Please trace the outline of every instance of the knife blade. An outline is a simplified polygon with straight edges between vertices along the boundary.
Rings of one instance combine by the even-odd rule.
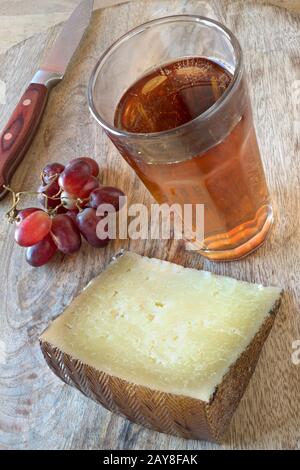
[[[77,7],[64,25],[52,48],[46,55],[43,61],[20,100],[0,136],[0,200],[4,198],[8,191],[3,187],[9,185],[14,172],[26,153],[32,141],[42,117],[47,102],[49,91],[58,83],[63,79],[66,69],[80,43],[89,24],[93,8],[93,0],[83,0]]]
[[[84,0],[79,4],[65,24],[60,34],[52,48],[45,57],[44,61],[41,65],[41,69],[58,73],[64,74],[67,67],[71,59],[79,44],[86,29],[89,24],[93,7],[93,0]]]

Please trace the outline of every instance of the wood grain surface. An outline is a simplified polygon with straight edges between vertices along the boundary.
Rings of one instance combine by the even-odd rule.
[[[79,0],[43,0],[38,2],[35,0],[0,0],[0,22],[1,26],[0,35],[0,53],[3,53],[17,43],[60,23],[65,21],[79,2]],[[300,4],[299,0],[259,0],[264,4],[273,4],[296,12],[300,12]],[[94,10],[123,3],[135,0],[94,0]],[[238,0],[243,1],[251,2],[251,0]]]
[[[300,4],[299,0],[270,0],[269,3],[273,4],[280,7],[286,8],[289,10],[297,12],[300,12]],[[268,3],[268,1],[264,2],[267,3]]]
[[[141,22],[167,14],[186,13],[206,15],[220,20],[235,32],[243,47],[257,131],[270,190],[276,215],[276,222],[267,243],[253,255],[238,262],[217,264],[207,261],[193,253],[186,253],[175,242],[113,242],[107,249],[98,251],[85,244],[79,253],[73,256],[59,257],[47,267],[35,269],[26,264],[24,250],[13,242],[13,228],[2,218],[9,206],[8,198],[0,203],[0,439],[0,448],[6,449],[217,449],[216,445],[195,441],[189,441],[153,432],[108,412],[56,378],[47,367],[38,345],[38,337],[48,324],[92,277],[96,275],[120,247],[128,247],[140,253],[165,259],[250,281],[279,285],[285,289],[282,306],[270,336],[264,348],[257,368],[231,424],[229,438],[223,447],[233,449],[300,449],[300,366],[292,362],[293,342],[300,339],[299,297],[300,205],[299,173],[300,119],[299,91],[300,87],[300,15],[252,1],[209,0],[137,1],[97,11],[93,15],[91,27],[84,43],[76,55],[63,82],[51,93],[41,126],[35,140],[13,179],[15,189],[36,189],[41,169],[47,161],[66,161],[81,154],[92,154],[101,165],[101,176],[104,182],[121,187],[128,195],[131,202],[151,203],[151,197],[90,116],[87,105],[86,90],[89,75],[98,57],[113,40]],[[53,42],[60,27],[55,27],[11,48],[0,56],[0,78],[6,85],[6,104],[0,105],[0,128],[4,126],[39,63],[45,49]],[[24,205],[33,205],[35,200],[30,196]]]
[[[0,53],[3,53],[14,45],[38,33],[45,31],[52,26],[54,26],[66,20],[78,4],[80,0],[44,0],[40,1],[34,0],[0,0],[0,22],[1,26],[0,35]],[[94,10],[127,2],[128,0],[94,0]]]

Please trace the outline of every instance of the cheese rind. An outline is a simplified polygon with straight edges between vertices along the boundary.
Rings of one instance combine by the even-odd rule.
[[[115,260],[97,277],[86,288],[49,327],[40,338],[82,362],[113,376],[159,391],[186,396],[208,402],[224,376],[253,339],[280,296],[280,289],[242,282],[231,278],[214,275],[208,272],[186,268],[168,262],[143,257],[131,252],[126,253]]]

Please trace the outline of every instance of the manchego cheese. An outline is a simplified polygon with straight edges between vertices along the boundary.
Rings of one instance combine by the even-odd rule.
[[[187,268],[168,262],[140,256],[132,252],[126,252],[110,263],[106,270],[88,284],[84,290],[47,329],[41,337],[41,344],[46,343],[74,359],[110,377],[115,377],[129,383],[162,393],[191,398],[209,404],[223,379],[249,345],[277,304],[281,289],[238,281],[232,278],[215,275],[209,272]]]

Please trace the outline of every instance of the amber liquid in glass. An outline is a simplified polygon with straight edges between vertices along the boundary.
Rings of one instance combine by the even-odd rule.
[[[203,153],[194,155],[184,161],[150,164],[127,153],[124,156],[159,203],[204,204],[205,217],[204,224],[205,238],[199,250],[214,260],[237,259],[256,249],[264,240],[272,220],[272,212],[252,119],[251,108],[249,104],[238,123],[224,140]],[[208,59],[195,57],[176,61],[151,71],[131,86],[122,97],[115,112],[115,127],[135,133],[152,133],[173,129],[190,121],[202,114],[220,99],[232,80],[232,75],[220,65]]]

